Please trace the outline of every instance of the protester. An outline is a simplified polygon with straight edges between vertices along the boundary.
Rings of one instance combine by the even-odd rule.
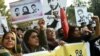
[[[30,53],[34,52],[41,51],[45,50],[45,48],[41,46],[40,45],[39,40],[40,42],[38,35],[38,33],[34,30],[27,30],[23,38],[23,48],[22,46],[23,50],[23,53]]]
[[[21,53],[18,53],[16,49],[17,48],[16,45],[17,45],[16,42],[16,36],[14,32],[8,32],[4,34],[2,40],[1,39],[2,45],[2,47],[0,51],[0,55],[10,56],[10,55],[15,56],[18,55],[16,56],[21,56]],[[6,49],[6,54],[5,52]]]
[[[69,43],[81,42],[82,40],[81,34],[79,28],[79,27],[74,26],[70,26],[69,28],[68,39],[65,41]]]
[[[24,30],[21,28],[17,28],[17,36],[22,43],[23,33],[24,35]]]
[[[47,32],[46,30],[48,42],[49,48],[51,50],[53,50],[58,44],[56,37],[56,34],[53,28],[47,28]]]
[[[46,48],[47,49],[48,49],[48,45],[47,41],[46,30],[45,23],[44,19],[40,19],[38,22],[39,30],[39,35],[40,45]]]
[[[92,35],[92,31],[87,27],[86,23],[82,23],[80,28],[81,36],[84,41],[89,41],[91,39]]]
[[[63,40],[64,39],[64,35],[63,30],[61,27],[60,29],[58,29],[56,33],[57,33],[57,38]]]
[[[21,40],[17,33],[19,32],[17,31],[18,29],[17,30],[18,26],[16,25],[12,25],[11,30],[12,33],[13,31],[16,35],[16,45],[17,43],[16,47],[16,51],[20,53],[21,51],[22,53],[22,48],[21,44],[22,42],[22,38]]]
[[[17,30],[18,26],[16,25],[12,25],[10,31],[15,32],[13,33],[17,33]]]
[[[56,33],[54,29],[49,27],[49,29],[48,27],[46,31],[47,37],[48,42],[47,40],[49,47],[49,49],[52,50],[57,46],[59,45],[63,45],[65,42],[56,38],[56,36],[57,38]]]
[[[38,26],[34,26],[34,28],[33,29],[39,33],[40,32],[40,28]]]
[[[100,21],[98,16],[93,16],[92,19],[96,22],[96,26],[95,33],[94,37],[89,41],[90,45],[90,50],[91,56],[99,56],[100,54]]]

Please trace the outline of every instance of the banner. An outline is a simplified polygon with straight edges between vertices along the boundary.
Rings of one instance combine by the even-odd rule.
[[[81,23],[86,23],[87,26],[89,22],[89,21],[87,17],[87,8],[83,6],[84,7],[75,7],[75,12],[76,20],[76,24],[77,26],[81,26]]]
[[[63,46],[59,46],[54,49],[55,50],[48,52],[50,51],[43,51],[29,54],[25,54],[22,56],[91,56],[90,53],[90,48],[89,50],[90,47],[88,42],[86,43],[81,42],[83,43],[78,43],[66,44]]]
[[[11,3],[10,4],[10,9],[12,17],[12,23],[17,23],[21,22],[28,21],[40,18],[43,18],[43,12],[42,8],[43,10],[42,5],[40,0],[27,0],[29,1],[25,0],[21,0],[23,1],[19,1]]]
[[[39,52],[32,53],[26,54],[22,55],[24,56],[53,56],[53,54],[51,52],[47,51],[41,51]]]
[[[6,31],[9,31],[8,25],[6,24],[8,24],[5,16],[0,16],[0,35],[3,35],[4,33],[2,25],[3,25]]]

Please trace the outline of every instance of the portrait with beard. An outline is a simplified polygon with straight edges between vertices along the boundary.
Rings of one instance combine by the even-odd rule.
[[[50,7],[50,10],[44,14],[47,15],[52,15],[53,11],[54,11],[59,8],[60,8],[60,6],[58,2],[58,0],[48,0],[48,3]]]

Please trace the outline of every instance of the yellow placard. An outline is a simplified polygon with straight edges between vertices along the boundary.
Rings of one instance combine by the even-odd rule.
[[[59,46],[55,48],[53,51],[50,52],[49,51],[41,51],[41,52],[32,53],[31,55],[29,54],[29,55],[26,55],[26,56],[90,56],[90,53],[88,52],[89,50],[88,50],[89,49],[89,46],[88,47],[87,44],[82,42],[82,43],[72,43],[72,44],[66,44],[62,46]],[[24,56],[25,56],[25,55]]]

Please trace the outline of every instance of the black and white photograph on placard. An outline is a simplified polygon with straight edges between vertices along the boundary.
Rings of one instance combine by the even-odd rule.
[[[41,1],[42,0],[27,0],[29,1],[25,0],[21,0],[23,1],[19,1],[10,3],[10,8],[12,19],[12,23],[18,23],[28,21],[37,19],[42,18],[43,18],[43,7]]]
[[[15,15],[18,16],[20,15],[20,11],[19,8],[15,8]]]
[[[93,20],[92,20],[91,16],[92,18],[93,14],[92,12],[87,12],[87,18],[89,21],[89,23],[87,23],[93,27],[95,27],[96,26],[96,22]]]
[[[27,6],[23,6],[22,8],[23,14],[24,15],[30,14],[29,9]]]
[[[32,13],[37,13],[39,10],[34,3],[33,5],[32,3],[31,7],[33,11]]]
[[[88,22],[87,15],[87,8],[85,7],[75,7],[75,12],[76,22],[77,26],[81,26],[82,22],[83,23],[87,25],[89,21]]]
[[[60,7],[59,0],[47,0],[48,2],[48,4],[50,8],[51,9],[44,14],[46,15],[52,15],[54,11],[58,11]]]
[[[63,0],[63,1],[62,0],[43,0],[43,11],[44,11],[44,14],[45,15],[44,18],[45,18],[46,22],[47,25],[53,25],[53,22],[55,24],[55,26],[53,26],[53,28],[58,29],[61,28],[61,21],[60,21],[60,9],[61,7],[63,8],[66,9],[67,0]],[[55,23],[54,22],[55,22]]]

